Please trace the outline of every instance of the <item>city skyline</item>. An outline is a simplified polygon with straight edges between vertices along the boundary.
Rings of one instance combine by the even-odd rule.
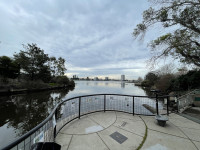
[[[89,76],[85,77],[80,77],[76,75],[73,75],[71,79],[80,80],[86,80],[101,81],[110,81],[114,80],[119,81],[135,81],[139,79],[128,79],[127,80],[126,75],[122,75],[117,78],[112,78],[107,76],[103,77],[97,76],[93,77]]]

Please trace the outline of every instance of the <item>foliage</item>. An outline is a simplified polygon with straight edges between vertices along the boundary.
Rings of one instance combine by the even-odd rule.
[[[0,59],[0,75],[4,77],[5,78],[10,78],[14,79],[18,77],[20,73],[20,67],[17,63],[17,62],[6,56],[1,56]]]
[[[186,74],[180,76],[173,80],[172,80],[170,88],[175,91],[182,91],[198,88],[200,88],[200,70],[194,70],[190,71]]]
[[[69,84],[72,88],[73,86],[73,90],[75,86],[75,83],[73,79],[71,79],[69,80]]]
[[[153,56],[150,61],[154,65],[157,60],[161,59],[170,55],[179,60],[186,63],[193,64],[200,67],[200,9],[200,0],[158,0],[156,1],[151,1],[154,5],[158,4],[160,6],[153,8],[151,7],[147,10],[143,12],[143,22],[137,25],[137,26],[134,30],[133,34],[135,38],[139,37],[142,39],[149,27],[158,23],[162,25],[163,28],[172,29],[168,34],[162,35],[155,40],[154,40],[149,44],[152,49]]]
[[[21,50],[20,53],[14,55],[15,60],[20,64],[20,66],[24,73],[28,75],[31,80],[35,80],[43,74],[49,74],[50,72],[47,67],[47,63],[49,59],[48,54],[46,54],[45,55],[44,50],[40,49],[36,44],[29,44],[26,46],[27,45],[23,45],[25,51]]]
[[[64,59],[61,57],[60,56],[57,60],[55,57],[49,57],[47,53],[46,55],[44,52],[45,51],[41,49],[35,44],[26,44],[28,45],[23,45],[23,46],[25,50],[21,50],[19,53],[14,55],[15,60],[19,63],[23,73],[27,75],[29,79],[33,80],[37,80],[40,79],[45,82],[49,82],[51,79],[53,75],[53,77],[58,76],[63,76],[66,70],[65,65],[65,59]]]
[[[67,86],[67,85],[71,87],[73,89],[75,86],[75,82],[72,80],[68,80],[70,79],[66,76],[58,76],[54,77],[51,81],[51,83],[52,81],[51,86],[52,84],[53,83],[58,85]]]
[[[69,80],[67,76],[59,76],[55,77],[54,81],[55,79],[55,83],[66,85],[69,83]]]
[[[39,71],[39,72],[36,76],[37,79],[40,79],[46,83],[47,83],[51,80],[52,76],[51,77],[51,72],[48,66],[43,66]]]
[[[150,72],[146,74],[145,77],[144,81],[140,84],[145,87],[150,87],[154,86],[156,82],[159,78],[157,74],[152,72]]]
[[[170,64],[165,64],[165,65],[156,70],[156,73],[160,76],[164,75],[173,74],[175,71],[175,67],[173,63],[168,63]]]
[[[142,86],[151,88],[153,87],[157,89],[166,94],[172,91],[185,91],[193,89],[200,88],[200,70],[191,70],[184,74],[178,76],[175,74],[155,74],[151,72],[149,73],[145,76],[145,80],[142,82]]]
[[[161,91],[166,93],[170,90],[171,82],[174,78],[175,78],[173,74],[164,74],[166,75],[161,75],[155,84],[155,87]]]
[[[40,80],[36,80],[34,81],[30,81],[20,82],[20,85],[18,85],[22,88],[30,90],[35,89],[41,89],[49,87],[48,84],[47,84]]]
[[[143,81],[142,77],[138,77],[137,82],[140,83]]]
[[[64,74],[67,69],[65,67],[65,59],[64,59],[61,57],[60,56],[57,60],[55,57],[50,57],[50,61],[49,66],[51,68],[51,72],[53,76],[63,76]]]

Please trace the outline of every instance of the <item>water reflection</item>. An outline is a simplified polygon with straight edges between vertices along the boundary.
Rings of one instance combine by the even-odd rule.
[[[66,98],[70,98],[70,97],[86,95],[95,94],[103,94],[105,93],[110,94],[108,93],[115,94],[120,94],[137,95],[146,95],[146,94],[142,88],[136,86],[135,87],[133,83],[129,83],[118,81],[76,81],[76,86],[74,91],[70,92],[69,93],[66,97]]]
[[[28,94],[11,96],[5,97],[0,97],[0,111],[1,109],[0,118],[0,147],[6,145],[15,139],[28,131],[43,121],[49,114],[56,104],[64,99],[71,97],[83,95],[94,94],[100,94],[104,93],[136,95],[147,95],[142,88],[134,86],[134,84],[130,83],[124,83],[112,81],[76,81],[76,85],[74,90],[70,92],[68,91],[70,90],[49,91],[37,93]]]
[[[5,135],[0,134],[0,147],[4,145],[5,144],[9,143],[9,141],[13,141],[15,138],[20,136],[24,134],[43,121],[49,114],[56,104],[60,102],[68,94],[69,90],[61,90],[57,91],[48,91],[36,93],[20,95],[10,96],[4,97],[0,97],[0,103],[1,101],[0,108],[1,111],[0,116],[0,128],[2,128],[6,126],[10,129],[12,136],[8,136],[9,138]],[[1,134],[1,129],[0,132]]]
[[[121,88],[125,88],[125,83],[123,82],[121,82]]]

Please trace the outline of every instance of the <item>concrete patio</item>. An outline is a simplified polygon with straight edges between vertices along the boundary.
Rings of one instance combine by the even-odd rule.
[[[130,114],[118,112],[99,112],[83,116],[81,119],[77,119],[66,125],[59,133],[56,138],[56,142],[62,146],[62,150],[134,150],[138,148],[144,139],[147,125],[147,137],[141,149],[144,150],[200,150],[200,124],[194,122],[176,114],[169,114],[169,120],[164,128],[159,126],[156,121],[154,116],[142,116],[136,115],[134,116]]]

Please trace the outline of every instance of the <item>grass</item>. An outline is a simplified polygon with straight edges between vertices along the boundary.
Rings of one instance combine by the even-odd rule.
[[[58,84],[56,83],[47,83],[51,86],[58,86]]]
[[[145,134],[142,141],[139,146],[136,150],[140,150],[145,142],[148,134],[148,128],[144,120],[140,117],[143,121],[145,125]]]

